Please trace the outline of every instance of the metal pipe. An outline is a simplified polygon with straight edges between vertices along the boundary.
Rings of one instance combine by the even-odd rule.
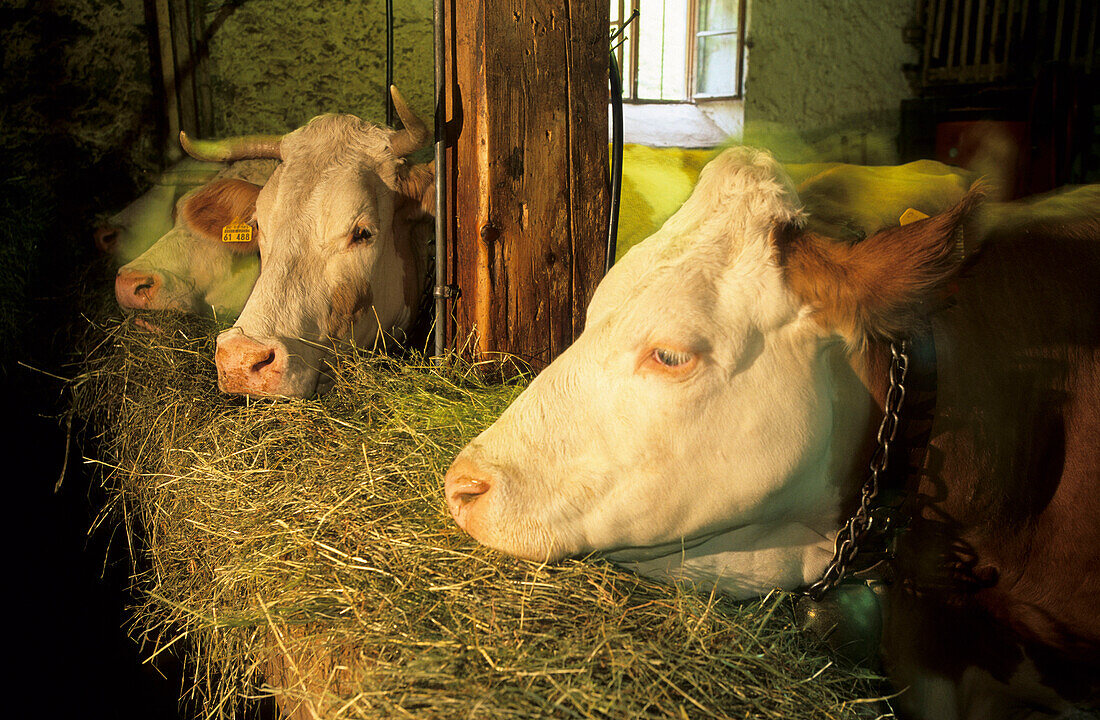
[[[445,100],[443,0],[434,0],[434,80],[436,104],[434,116],[435,126],[434,166],[435,196],[435,284],[434,288],[435,312],[433,327],[435,359],[442,357],[444,349],[444,327],[447,311],[444,294],[445,280],[445,254],[444,250],[445,232],[444,206],[446,169],[445,162],[445,123],[446,105]]]
[[[385,103],[385,118],[387,127],[393,127],[394,106],[390,94],[390,88],[393,84],[393,59],[394,37],[394,20],[392,0],[386,0],[386,80],[383,92]]]

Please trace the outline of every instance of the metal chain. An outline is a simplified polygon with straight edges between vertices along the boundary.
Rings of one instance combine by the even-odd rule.
[[[818,601],[841,581],[860,550],[860,546],[871,528],[873,503],[879,492],[879,479],[888,467],[890,447],[895,438],[900,421],[900,413],[906,392],[905,381],[909,364],[909,340],[904,340],[899,343],[891,343],[891,363],[889,371],[889,386],[885,403],[885,412],[876,437],[877,445],[870,462],[869,475],[863,486],[859,507],[838,532],[834,544],[833,558],[820,579],[809,586],[806,592],[813,600]]]

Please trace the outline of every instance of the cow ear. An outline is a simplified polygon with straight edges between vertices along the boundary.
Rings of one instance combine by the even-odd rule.
[[[429,163],[410,166],[399,172],[397,192],[399,196],[397,207],[398,212],[404,212],[409,219],[416,219],[426,216],[434,216],[435,210],[434,161]]]
[[[211,182],[197,190],[185,200],[180,211],[181,218],[191,232],[212,242],[222,243],[222,229],[235,221],[253,225],[252,241],[225,243],[226,247],[236,254],[250,254],[258,252],[258,231],[255,224],[255,205],[261,186],[238,179],[220,179]]]
[[[851,343],[858,345],[872,337],[895,339],[917,332],[924,324],[936,301],[942,297],[944,287],[963,261],[962,234],[968,217],[986,194],[985,187],[977,183],[955,206],[941,214],[901,226],[884,229],[856,244],[849,244],[791,226],[780,227],[772,233],[790,290],[814,310],[821,324],[837,331]]]

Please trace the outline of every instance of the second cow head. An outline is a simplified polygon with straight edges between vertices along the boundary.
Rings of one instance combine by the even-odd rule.
[[[430,210],[434,173],[429,165],[408,165],[403,157],[426,145],[429,133],[393,87],[394,105],[406,129],[396,131],[346,115],[323,115],[285,136],[200,142],[181,137],[186,150],[197,158],[223,161],[244,157],[276,157],[283,161],[256,198],[255,223],[261,258],[260,276],[236,324],[218,336],[216,358],[219,389],[228,393],[306,397],[313,394],[325,375],[325,364],[333,346],[344,341],[370,347],[380,333],[407,329],[413,321],[423,284],[426,244],[423,232]]]

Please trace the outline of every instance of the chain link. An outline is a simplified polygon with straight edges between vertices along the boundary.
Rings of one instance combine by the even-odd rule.
[[[906,394],[905,381],[909,365],[909,340],[904,340],[899,343],[891,343],[891,362],[889,372],[889,387],[886,397],[884,415],[876,436],[877,444],[869,465],[869,475],[863,486],[859,505],[855,512],[839,530],[835,539],[833,557],[820,579],[809,586],[806,592],[813,600],[818,601],[842,580],[860,550],[861,544],[872,527],[873,501],[878,497],[880,476],[887,470],[891,443],[895,440],[900,420],[900,413]]]

